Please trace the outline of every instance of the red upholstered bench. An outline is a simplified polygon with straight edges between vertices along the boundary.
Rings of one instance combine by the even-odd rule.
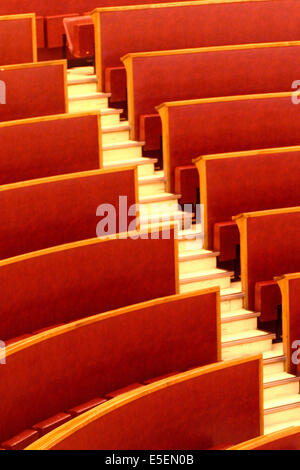
[[[94,27],[92,19],[90,16],[80,16],[76,17],[67,17],[63,19],[63,25],[67,40],[67,44],[70,52],[73,57],[78,58],[92,58],[94,55]]]
[[[38,431],[33,429],[26,429],[10,439],[6,441],[1,444],[4,449],[7,450],[22,450],[33,442],[38,439],[39,435]]]

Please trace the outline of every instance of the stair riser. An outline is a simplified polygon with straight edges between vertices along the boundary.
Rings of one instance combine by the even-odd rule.
[[[227,277],[212,279],[200,281],[193,282],[181,285],[180,288],[180,292],[183,293],[191,292],[216,286],[218,286],[222,289],[225,289],[230,287],[230,276]]]
[[[108,99],[106,98],[100,98],[102,99],[93,100],[95,99],[81,100],[69,101],[69,113],[73,113],[98,112],[103,109],[109,108],[108,107]],[[119,115],[117,114],[118,119],[115,123],[119,123]],[[102,123],[103,125],[103,120]]]
[[[102,126],[116,126],[120,124],[120,116],[118,113],[114,113],[114,114],[101,115],[101,122]]]
[[[142,156],[142,148],[139,146],[135,146],[137,147],[124,148],[109,150],[107,150],[103,149],[103,157],[104,161],[108,163],[111,162],[141,158]]]
[[[216,267],[216,258],[214,257],[208,257],[206,258],[202,258],[189,261],[180,261],[179,266],[179,271],[180,275],[185,274],[197,272],[203,270],[215,269]]]
[[[243,299],[241,298],[229,300],[222,300],[222,296],[221,298],[221,313],[226,313],[232,311],[238,310],[242,308],[243,308]]]
[[[222,347],[222,360],[227,360],[247,355],[253,355],[262,353],[267,351],[271,349],[272,345],[272,340],[262,340],[258,341],[236,345],[237,346]]]
[[[165,192],[165,185],[163,181],[158,181],[160,182],[154,183],[139,185],[139,196],[142,197],[158,194]]]
[[[179,253],[182,254],[186,253],[191,254],[192,252],[203,248],[203,240],[201,234],[202,233],[197,233],[194,239],[189,239],[187,240],[183,239],[179,239]]]
[[[266,388],[264,390],[264,400],[266,401],[271,400],[285,396],[291,395],[295,395],[299,393],[299,382],[292,382],[287,384],[274,387]]]
[[[264,418],[265,434],[287,427],[292,426],[295,421],[299,421],[298,426],[300,423],[300,407],[290,409],[265,415]]]
[[[102,133],[102,143],[103,145],[107,145],[122,142],[126,142],[124,141],[130,140],[129,131],[122,131],[118,132]]]
[[[278,373],[284,372],[284,362],[282,361],[278,362],[276,362],[268,364],[264,364],[263,372],[265,377],[269,375],[272,375]]]
[[[225,323],[221,326],[222,335],[231,334],[249,330],[253,330],[257,329],[257,318],[251,318],[249,319],[241,320]]]
[[[192,219],[188,217],[185,218],[185,220],[182,220],[183,217],[181,213],[173,213],[173,217],[172,215],[170,222],[175,223],[180,225],[180,227],[183,226],[187,229],[191,229],[190,228],[192,224]],[[155,213],[151,216],[153,217],[146,218],[142,218],[141,221],[141,227],[144,228],[148,226],[149,224],[166,223],[166,219],[161,217],[159,213]]]
[[[87,95],[90,93],[96,93],[97,91],[97,84],[95,83],[82,83],[80,84],[73,84],[68,86],[68,94],[69,98],[74,97],[80,95]]]
[[[149,176],[153,175],[155,170],[154,168],[154,164],[151,163],[151,164],[138,165],[137,167],[137,171],[138,177]]]

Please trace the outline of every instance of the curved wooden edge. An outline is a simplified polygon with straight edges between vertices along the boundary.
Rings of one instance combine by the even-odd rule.
[[[166,186],[166,191],[171,193],[171,183],[170,160],[170,147],[169,124],[169,111],[167,107],[162,107],[157,109],[161,119],[162,125],[162,129],[163,159],[163,163],[164,175],[167,179]]]
[[[65,334],[69,332],[89,325],[107,321],[112,318],[127,315],[127,314],[137,310],[151,308],[158,305],[171,303],[188,298],[203,296],[213,293],[216,293],[216,304],[219,305],[220,291],[219,287],[213,287],[190,293],[178,294],[159,298],[139,303],[98,314],[74,321],[62,326],[56,327],[22,340],[7,346],[5,353],[6,357],[11,356],[26,349],[34,346],[39,343],[49,340],[51,338]],[[220,309],[217,308],[217,323],[221,325]],[[221,337],[219,337],[218,340],[221,348]],[[0,350],[0,360],[1,358],[1,348]],[[218,358],[219,362],[222,358]]]
[[[199,53],[216,52],[222,52],[240,50],[271,48],[283,47],[300,46],[300,41],[281,41],[283,42],[260,43],[254,43],[233,45],[219,46],[202,47],[194,48],[163,50],[146,52],[142,52],[128,53],[121,58],[121,61],[124,62],[129,59],[142,58],[147,58],[163,56],[182,55],[186,55]]]
[[[292,350],[291,352],[290,331],[290,304],[289,281],[292,279],[300,279],[300,273],[291,274],[285,275],[278,277],[273,278],[278,284],[281,292],[282,302],[282,331],[283,349],[283,353],[286,357],[285,364],[285,368],[286,372],[290,373],[294,373],[291,367],[291,358]]]
[[[114,11],[138,10],[147,9],[161,8],[176,7],[190,6],[201,5],[215,4],[230,3],[244,3],[266,1],[264,0],[197,0],[199,1],[187,2],[174,2],[166,4],[165,3],[159,4],[150,4],[129,6],[109,7],[102,7],[94,9],[91,14],[96,13]],[[273,1],[271,0],[265,0],[268,1]]]
[[[58,59],[60,60],[43,61],[39,62],[35,62],[20,64],[15,64],[11,65],[1,66],[1,71],[12,70],[22,69],[29,68],[42,67],[53,66],[57,66],[61,65],[67,69],[67,60],[63,59]]]
[[[163,232],[164,230],[168,230],[176,232],[178,228],[175,222],[167,223],[156,224],[155,228],[152,226],[148,226],[140,230],[118,233],[97,238],[97,237],[85,240],[64,244],[49,248],[28,253],[14,257],[5,259],[0,261],[0,267],[9,265],[15,263],[24,261],[30,259],[64,251],[70,250],[81,247],[93,245],[114,240],[124,239],[131,238],[135,238],[139,239],[143,235],[148,235],[154,232]],[[174,241],[178,241],[175,236],[174,237]]]
[[[242,290],[245,294],[244,301],[244,309],[248,309],[249,305],[249,301],[248,276],[248,255],[247,232],[247,218],[240,218],[236,220],[240,235],[240,256],[241,274]]]
[[[277,209],[272,209],[260,211],[257,211],[242,213],[232,217],[232,221],[233,220],[237,222],[242,219],[246,219],[250,218],[266,216],[271,215],[277,215],[291,213],[295,213],[300,212],[300,206],[296,206],[296,207],[283,208]]]
[[[21,14],[9,15],[0,16],[0,21],[20,20],[23,19],[31,19],[32,27],[32,54],[33,62],[37,62],[38,58],[37,53],[37,43],[36,22],[36,14],[34,13],[29,13],[25,14]]]
[[[90,176],[98,176],[111,173],[122,173],[127,171],[132,170],[135,175],[136,171],[136,166],[125,166],[127,167],[114,168],[100,169],[83,171],[41,178],[29,180],[13,183],[2,185],[0,185],[0,193],[6,191],[18,189],[26,187],[31,187],[43,184],[54,183],[62,181],[72,180],[89,177]],[[136,203],[138,203],[138,199],[136,199]],[[135,180],[135,184],[137,183]]]
[[[291,427],[284,430],[279,431],[263,436],[261,436],[239,444],[229,448],[226,450],[253,450],[258,447],[272,442],[276,440],[296,434],[300,433],[300,426],[295,427]]]
[[[102,60],[101,37],[101,26],[100,15],[94,12],[92,10],[91,15],[94,25],[94,32],[95,54],[95,63],[97,82],[97,91],[100,92],[104,91],[103,86],[104,86],[103,82],[102,73]]]
[[[55,120],[80,118],[88,116],[99,116],[100,120],[101,118],[101,113],[96,111],[92,112],[80,113],[69,114],[67,113],[52,115],[43,116],[39,117],[16,120],[0,122],[0,128],[3,127],[8,127],[20,125],[24,125],[31,124],[48,121],[53,121]]]
[[[163,103],[156,107],[157,112],[158,111],[163,108],[168,108],[193,105],[202,104],[216,103],[223,102],[244,101],[251,100],[268,99],[279,98],[292,97],[295,92],[281,92],[277,93],[252,94],[244,95],[238,95],[221,97],[209,98],[198,99],[188,100],[184,100],[168,102]]]
[[[165,388],[173,386],[193,378],[245,363],[255,361],[259,361],[260,365],[260,375],[261,377],[262,355],[256,355],[251,357],[216,363],[206,366],[201,367],[172,376],[149,385],[143,386],[130,392],[124,394],[92,409],[75,418],[71,421],[63,425],[36,441],[24,450],[49,450],[75,432],[86,426],[90,423],[98,419],[119,408],[148,395],[159,391]]]
[[[204,160],[206,161],[211,160],[231,158],[244,157],[261,155],[276,154],[300,151],[300,146],[292,146],[288,147],[279,147],[273,148],[261,149],[246,151],[231,152],[215,154],[201,155],[192,160],[195,164],[199,161]]]
[[[204,214],[203,212],[204,220],[204,249],[210,249],[208,243],[208,226],[207,203],[207,181],[206,166],[206,162],[198,160],[194,162],[197,168],[199,176],[200,185],[200,202],[203,206]]]
[[[127,79],[127,96],[128,116],[128,120],[131,127],[130,136],[131,140],[137,140],[137,130],[135,125],[136,121],[135,116],[135,100],[134,87],[133,66],[132,59],[129,57],[124,60],[120,59],[123,61],[126,71]]]

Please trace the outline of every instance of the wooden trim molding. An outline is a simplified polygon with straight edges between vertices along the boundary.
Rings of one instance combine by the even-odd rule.
[[[203,215],[204,219],[204,249],[208,249],[208,227],[207,204],[207,189],[206,166],[206,161],[204,160],[198,160],[195,162],[199,174],[200,186],[200,203],[203,205],[204,211]]]
[[[133,71],[133,64],[132,57],[128,56],[125,60],[121,59],[123,62],[126,70],[127,80],[127,96],[128,116],[128,120],[131,127],[130,136],[131,140],[136,140],[137,132],[135,126],[135,107],[134,94]]]
[[[296,434],[300,433],[300,426],[295,426],[297,427],[292,427],[272,433],[267,435],[263,435],[245,442],[232,447],[226,450],[253,450],[259,447],[285,437],[292,436]]]
[[[171,193],[171,189],[170,166],[170,145],[169,138],[170,140],[169,133],[169,111],[167,106],[160,106],[159,109],[157,108],[159,114],[162,122],[163,152],[163,161],[164,175],[167,179],[166,186],[166,191]]]
[[[249,300],[248,299],[248,261],[247,238],[247,218],[237,218],[236,221],[240,234],[240,256],[241,270],[242,290],[245,294],[244,301],[244,309],[248,309]]]
[[[282,276],[281,278],[274,278],[277,282],[279,286],[281,292],[282,300],[282,331],[283,349],[283,353],[286,358],[285,361],[285,371],[292,374],[291,367],[291,359],[290,336],[290,319],[289,296],[289,280],[290,278],[286,276]]]

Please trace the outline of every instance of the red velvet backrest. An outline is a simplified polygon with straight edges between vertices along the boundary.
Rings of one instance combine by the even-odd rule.
[[[202,1],[184,5],[180,4],[170,6],[166,5],[154,8],[150,5],[138,8],[132,7],[109,9],[99,9],[94,12],[96,52],[96,64],[100,90],[104,81],[104,74],[105,68],[120,65],[120,58],[127,53],[208,46],[296,40],[300,39],[299,27],[297,17],[300,12],[300,5],[293,0],[264,0],[266,1],[219,2],[215,3]],[[126,24],[126,28],[120,28],[120,24]]]
[[[257,152],[241,154],[231,154],[220,156],[204,157],[196,163],[200,174],[201,202],[204,206],[205,215],[206,245],[209,249],[213,249],[213,232],[215,223],[227,221],[231,221],[233,216],[243,212],[272,209],[280,207],[290,207],[300,205],[300,149],[287,148],[286,151],[271,150],[266,153]]]
[[[0,186],[0,224],[1,228],[0,237],[0,259],[8,258],[62,244],[96,237],[96,226],[104,217],[96,214],[97,208],[102,204],[111,204],[115,210],[116,216],[116,225],[112,224],[104,230],[106,235],[108,228],[113,233],[120,231],[119,219],[120,213],[119,194],[127,198],[128,207],[139,202],[136,199],[136,170],[132,168],[118,171],[100,171],[68,175],[67,177],[57,177],[39,180],[38,184],[31,182],[4,186]],[[133,230],[137,228],[135,217],[127,217],[126,226],[121,227],[121,231],[128,231],[129,227]]]
[[[15,353],[7,351],[6,366],[1,366],[1,378],[0,387],[2,399],[0,405],[0,416],[5,425],[0,431],[0,442],[46,418],[96,397],[102,397],[110,392],[131,384],[174,372],[219,361],[218,346],[220,340],[218,329],[219,318],[218,309],[219,294],[215,288],[190,295],[169,297],[137,305],[106,314],[49,332],[48,336],[32,338],[31,346],[22,345]],[[32,405],[23,407],[24,400]]]
[[[5,184],[68,173],[98,169],[101,167],[102,156],[101,145],[101,127],[100,116],[96,114],[86,115],[69,115],[65,114],[41,119],[30,119],[17,122],[0,123],[0,144],[1,148],[0,159],[0,185]]]
[[[56,450],[68,449],[127,450],[133,449],[142,450],[190,450],[207,449],[221,444],[238,443],[247,436],[255,437],[261,434],[260,412],[261,408],[260,383],[260,358],[241,360],[208,366],[178,375],[146,388],[137,390],[126,397],[96,408],[82,416],[77,422],[78,426],[73,422],[60,428],[60,436],[54,432],[36,442],[33,447],[37,449],[43,446]]]
[[[173,191],[174,185],[174,171],[176,167],[191,164],[193,160],[200,155],[275,147],[279,147],[300,144],[300,124],[298,107],[292,103],[292,92],[283,94],[255,95],[241,97],[215,98],[210,99],[174,102],[162,105],[158,108],[162,118],[163,130],[163,145],[164,167],[170,180],[169,190]]]
[[[4,340],[59,323],[70,321],[124,306],[176,293],[177,283],[175,268],[177,261],[176,241],[171,230],[171,238],[164,238],[157,230],[147,238],[136,239],[112,237],[108,239],[93,239],[14,258],[0,262],[0,338]],[[154,235],[159,235],[156,240]]]
[[[55,61],[31,64],[16,65],[1,67],[0,72],[0,80],[6,84],[6,104],[0,104],[0,121],[7,121],[47,115],[59,114],[67,112],[68,108],[66,92],[66,61]]]
[[[241,252],[241,267],[243,288],[246,292],[245,308],[254,309],[254,305],[255,283],[270,280],[285,273],[300,271],[300,212],[296,212],[291,209],[281,210],[283,211],[271,211],[271,213],[252,213],[248,218],[247,214],[236,219],[240,230]]]
[[[277,279],[280,289],[282,304],[282,316],[283,338],[284,353],[287,359],[286,362],[287,372],[297,375],[299,371],[300,355],[299,341],[300,337],[300,306],[299,302],[300,298],[300,273],[296,273],[284,275],[281,278]]]
[[[138,55],[130,54],[123,60],[127,70],[128,84],[127,88],[128,94],[129,118],[135,129],[135,138],[139,140],[139,120],[141,115],[155,112],[155,106],[168,101],[238,95],[254,93],[279,92],[285,92],[290,90],[295,77],[300,76],[300,66],[297,59],[300,51],[300,41],[298,45],[285,47],[281,45],[269,47],[251,47],[235,49],[231,46],[217,49],[211,48],[203,49],[193,53],[188,50],[180,54],[171,52],[161,55],[154,53],[146,53]]]
[[[129,3],[132,5],[137,4],[149,3],[149,0],[51,0],[51,2],[41,2],[41,0],[1,0],[0,9],[0,14],[5,14],[29,13],[34,12],[40,15],[50,15],[70,13],[78,12],[83,13],[98,7],[113,7],[119,5],[125,5]],[[151,3],[167,3],[172,0],[151,0]]]
[[[0,49],[0,66],[4,65],[34,62],[37,60],[37,49],[35,23],[35,16],[31,14],[32,15],[25,15],[0,17],[0,44],[2,45]]]

